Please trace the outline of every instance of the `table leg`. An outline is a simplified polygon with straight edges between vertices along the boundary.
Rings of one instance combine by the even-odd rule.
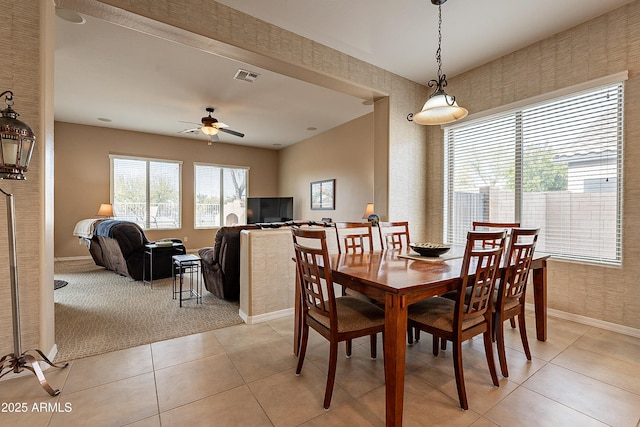
[[[406,340],[407,320],[407,304],[404,296],[393,294],[387,294],[385,300],[385,332],[384,339],[386,416],[386,426],[402,426],[404,392]]]
[[[547,341],[547,265],[547,261],[543,259],[541,268],[533,268],[533,284],[534,302],[536,326],[536,336],[539,341]]]

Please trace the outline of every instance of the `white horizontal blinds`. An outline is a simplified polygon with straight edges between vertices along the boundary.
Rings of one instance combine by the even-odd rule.
[[[111,156],[112,192],[112,197],[116,218],[134,222],[146,229],[176,229],[181,227],[181,203],[180,190],[181,162],[159,161],[140,158]]]
[[[246,224],[246,198],[248,175],[248,170],[244,168],[225,167],[210,165],[195,164],[195,218],[195,228],[207,228],[239,224]]]
[[[448,233],[445,240],[451,243],[464,244],[467,231],[472,229],[472,221],[514,222],[514,192],[515,174],[514,161],[515,151],[514,140],[515,136],[514,117],[509,114],[472,123],[446,132],[446,188],[448,212],[446,214],[447,229]]]
[[[446,159],[445,216],[448,241],[458,243],[470,227],[469,219],[497,222],[521,222],[522,226],[542,228],[536,249],[564,258],[609,263],[620,263],[622,134],[623,112],[623,83],[614,83],[480,120],[445,128]],[[473,204],[476,197],[482,200],[483,208],[480,212]]]
[[[208,228],[220,226],[220,216],[221,212],[220,208],[221,192],[221,167],[205,165],[195,165],[195,228]]]
[[[181,164],[173,162],[168,162],[148,161],[149,171],[149,212],[147,228],[154,229],[172,229],[181,227],[181,221],[180,172]]]
[[[523,110],[523,196],[522,225],[527,226],[540,226],[543,230],[538,243],[538,249],[564,258],[616,263],[620,261],[620,179],[622,144],[623,84],[619,83],[591,90]]]

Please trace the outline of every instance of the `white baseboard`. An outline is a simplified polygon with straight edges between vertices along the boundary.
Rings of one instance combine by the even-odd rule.
[[[633,328],[626,326],[588,317],[553,309],[548,308],[547,311],[548,316],[550,316],[579,323],[622,334],[638,338],[640,338],[640,329]],[[527,309],[534,310],[533,304],[527,303],[526,306]]]
[[[75,256],[73,257],[56,257],[55,256],[54,261],[67,261],[86,260],[92,260],[92,257],[90,256]]]
[[[247,324],[256,324],[265,322],[289,316],[294,314],[294,307],[286,309],[268,313],[255,316],[249,316],[241,310],[239,310],[239,315],[243,321]]]

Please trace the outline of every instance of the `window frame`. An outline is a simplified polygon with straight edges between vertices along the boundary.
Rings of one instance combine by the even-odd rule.
[[[198,212],[197,169],[198,167],[213,168],[220,168],[220,185],[218,190],[222,201],[224,194],[224,170],[244,170],[246,174],[245,178],[244,203],[244,221],[239,221],[238,224],[242,225],[246,224],[247,216],[247,200],[249,192],[249,175],[250,167],[246,166],[241,166],[220,164],[200,162],[193,162],[193,219],[194,229],[216,229],[225,226],[223,219],[225,216],[224,203],[220,203],[219,225],[210,225],[204,226],[198,225]]]
[[[454,212],[454,171],[455,159],[452,160],[454,142],[450,143],[451,133],[462,128],[479,124],[486,121],[512,117],[514,133],[512,147],[515,154],[513,159],[514,169],[514,217],[513,222],[522,222],[524,204],[523,173],[525,161],[523,154],[522,119],[523,111],[527,111],[586,94],[593,94],[606,88],[615,87],[618,93],[615,115],[616,125],[610,128],[616,130],[615,143],[616,164],[615,187],[616,207],[615,230],[615,255],[606,256],[602,252],[597,256],[588,256],[583,252],[555,253],[549,251],[555,258],[595,264],[622,265],[622,216],[623,192],[624,122],[625,110],[624,106],[625,82],[629,73],[625,72],[593,81],[589,84],[575,85],[576,92],[565,89],[519,102],[487,112],[480,113],[468,119],[449,125],[442,126],[444,133],[444,156],[443,217],[444,223],[442,240],[450,242],[455,233]],[[599,179],[595,170],[593,177]],[[588,192],[585,187],[584,193]]]
[[[110,201],[114,206],[116,203],[114,193],[115,187],[114,164],[115,160],[131,160],[145,162],[146,172],[145,203],[144,212],[145,210],[145,216],[143,221],[131,221],[140,225],[143,230],[178,230],[182,228],[182,169],[183,161],[179,160],[163,159],[139,156],[135,156],[114,154],[109,154],[110,164]],[[151,227],[150,186],[151,182],[150,177],[150,167],[151,163],[158,163],[173,164],[178,166],[177,178],[178,196],[178,206],[176,210],[178,213],[177,223],[175,227]],[[117,214],[114,218],[118,218]],[[118,210],[115,210],[116,215]]]

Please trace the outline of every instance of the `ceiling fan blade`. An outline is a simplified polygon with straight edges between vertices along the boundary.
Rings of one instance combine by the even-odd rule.
[[[200,128],[198,127],[199,128],[194,128],[182,130],[177,133],[190,134],[199,134],[200,132]]]
[[[215,122],[213,125],[219,129],[223,128],[227,128],[230,127],[226,124],[221,122]]]
[[[219,131],[227,133],[240,137],[244,137],[246,135],[244,134],[230,129],[220,128]]]

